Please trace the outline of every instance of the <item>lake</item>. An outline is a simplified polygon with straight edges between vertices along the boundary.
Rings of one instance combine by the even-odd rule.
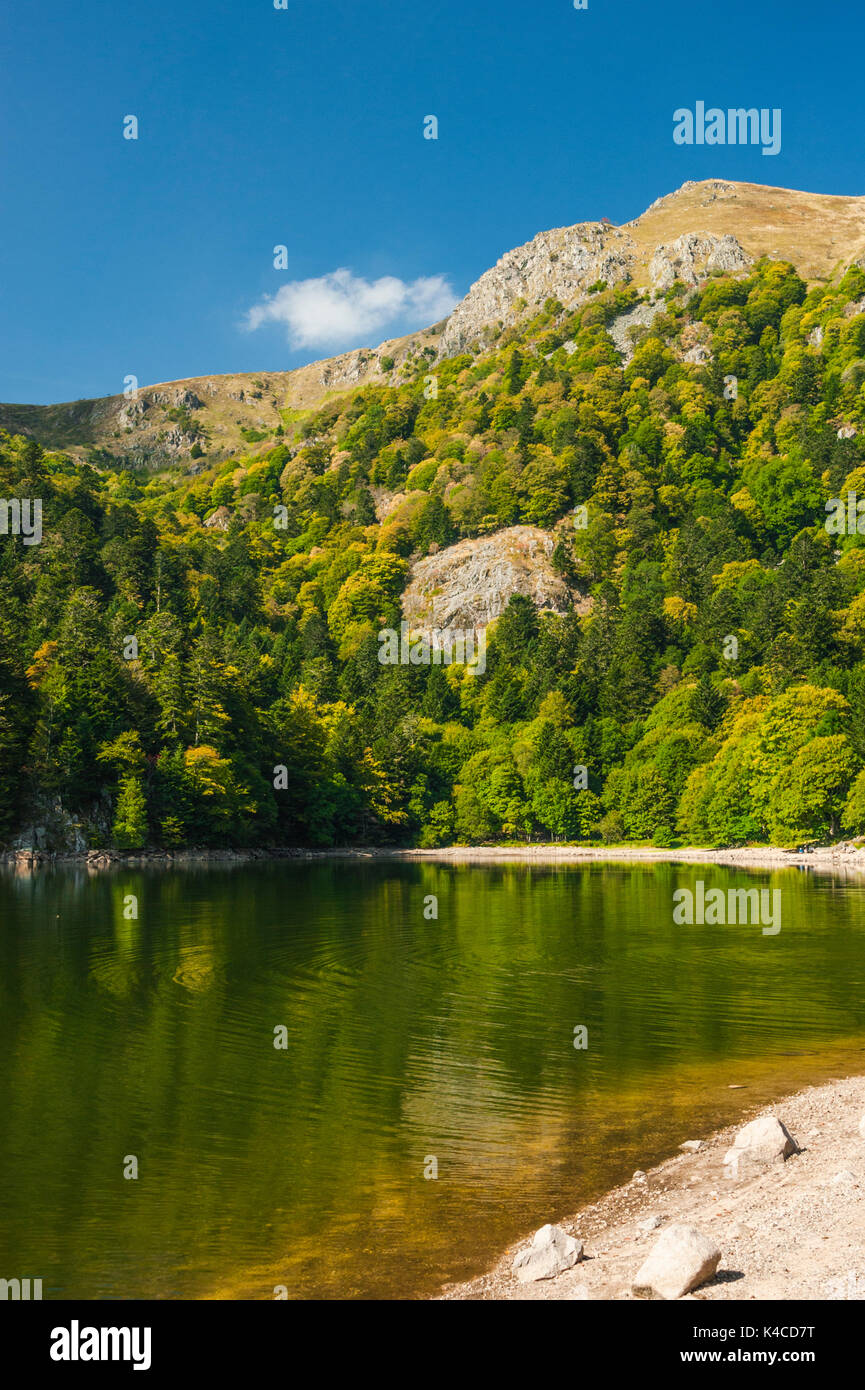
[[[677,1145],[801,1084],[865,1070],[865,894],[857,882],[794,868],[758,873],[691,864],[472,865],[425,861],[326,859],[92,873],[83,868],[0,873],[0,1277],[42,1278],[45,1298],[272,1298],[280,1285],[294,1298],[419,1297],[482,1271],[512,1242],[675,1152]],[[673,893],[700,881],[709,889],[755,887],[781,891],[782,928],[673,922]]]

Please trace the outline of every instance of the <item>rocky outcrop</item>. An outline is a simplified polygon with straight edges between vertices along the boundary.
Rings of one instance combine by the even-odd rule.
[[[59,797],[46,796],[37,792],[25,800],[27,820],[15,837],[2,848],[18,863],[56,853],[83,853],[94,840],[109,839],[112,817],[111,801],[104,799],[91,805],[86,814],[75,814],[67,810]]]
[[[630,329],[649,328],[662,306],[651,303],[643,303],[614,319],[607,330],[622,358],[624,366],[632,360],[634,352],[634,343]]]
[[[285,431],[285,410],[301,412],[317,405],[329,392],[375,383],[397,382],[408,359],[412,374],[423,360],[432,361],[439,338],[439,326],[383,343],[374,350],[361,349],[286,372],[273,371],[203,377],[139,387],[134,395],[122,394],[49,406],[0,405],[0,429],[32,436],[45,447],[65,450],[82,461],[90,448],[116,459],[117,465],[150,468],[181,467],[192,474],[202,466],[195,459],[203,454],[208,466],[226,458],[260,454],[291,438]]]
[[[580,611],[587,611],[588,601],[574,595],[550,564],[554,545],[551,534],[532,526],[515,526],[481,538],[464,540],[414,564],[403,598],[403,613],[413,627],[472,629],[484,628],[501,614],[513,593],[530,596],[539,608],[565,613],[575,600]]]
[[[751,262],[736,238],[729,234],[721,237],[699,233],[685,233],[670,244],[657,247],[648,267],[652,287],[664,292],[678,281],[689,287],[695,286],[699,279],[712,272],[736,273],[746,270]]]
[[[439,347],[439,357],[452,356],[483,340],[485,328],[513,321],[520,311],[517,307],[523,300],[527,308],[538,310],[548,298],[556,298],[566,307],[587,293],[588,288],[601,279],[611,286],[626,279],[633,265],[635,246],[630,236],[619,229],[595,223],[585,223],[571,227],[542,232],[526,244],[508,252],[476,282],[448,318]]]
[[[209,516],[204,520],[203,525],[207,528],[228,532],[231,521],[231,511],[224,505],[218,508]]]
[[[541,309],[548,299],[555,299],[568,309],[587,297],[589,289],[601,281],[609,287],[627,280],[646,280],[651,288],[664,292],[678,280],[691,287],[712,271],[737,272],[745,270],[752,262],[734,236],[695,232],[684,233],[668,244],[656,245],[645,275],[643,250],[628,230],[601,224],[587,223],[541,233],[530,242],[507,253],[475,283],[447,320],[439,345],[439,357],[449,357],[484,342],[502,326]],[[655,315],[642,306],[642,315],[632,321],[646,323]]]
[[[687,180],[676,190],[670,193],[659,196],[646,210],[644,216],[657,210],[663,209],[683,195],[695,192],[702,192],[705,196],[704,206],[709,202],[714,202],[719,196],[736,194],[736,184],[725,181],[712,179],[699,182],[692,180]]]

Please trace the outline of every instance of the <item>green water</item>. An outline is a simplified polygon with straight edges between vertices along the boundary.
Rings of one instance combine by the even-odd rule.
[[[299,1297],[417,1296],[481,1271],[511,1242],[675,1151],[677,1144],[803,1082],[865,1070],[865,893],[855,882],[785,871],[750,875],[707,866],[658,864],[555,867],[318,861],[88,875],[85,869],[0,877],[0,1277],[43,1278],[45,1297],[273,1297],[277,1284]],[[671,893],[700,879],[710,886],[764,886],[782,889],[782,931],[765,937],[758,926],[675,926]],[[438,897],[438,920],[424,918],[424,899]],[[588,1048],[574,1049],[574,1027],[588,1028]],[[123,916],[128,894],[138,897],[138,920]],[[124,1179],[126,1157],[138,1158],[138,1179]],[[273,1047],[278,1027],[287,1029],[287,1049]]]

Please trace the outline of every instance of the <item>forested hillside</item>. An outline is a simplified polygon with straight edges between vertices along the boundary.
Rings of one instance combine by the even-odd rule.
[[[631,330],[623,359],[608,330],[639,301],[636,289],[602,285],[574,313],[549,300],[539,316],[510,327],[485,351],[435,362],[431,348],[404,363],[394,385],[370,384],[290,421],[270,453],[155,476],[74,463],[24,438],[0,435],[0,498],[42,498],[42,543],[0,534],[0,841],[11,845],[27,826],[93,846],[421,844],[602,839],[723,844],[768,840],[780,844],[865,828],[865,539],[850,531],[849,494],[865,497],[865,273],[857,266],[810,291],[790,264],[761,260],[748,275],[714,275],[693,291],[677,283]],[[517,595],[491,629],[484,672],[457,665],[381,665],[378,630],[400,627],[400,601],[413,559],[519,523],[555,532],[554,565],[573,593],[592,597],[580,613],[543,613]]]

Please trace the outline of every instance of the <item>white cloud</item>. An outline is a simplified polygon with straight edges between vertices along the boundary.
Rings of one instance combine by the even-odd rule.
[[[340,268],[323,276],[289,283],[251,308],[246,314],[246,326],[252,331],[269,322],[285,326],[288,341],[293,348],[348,346],[366,344],[389,325],[408,331],[426,326],[445,317],[458,300],[446,277],[437,275],[406,282],[394,276],[384,276],[373,282],[357,276],[348,268]]]

